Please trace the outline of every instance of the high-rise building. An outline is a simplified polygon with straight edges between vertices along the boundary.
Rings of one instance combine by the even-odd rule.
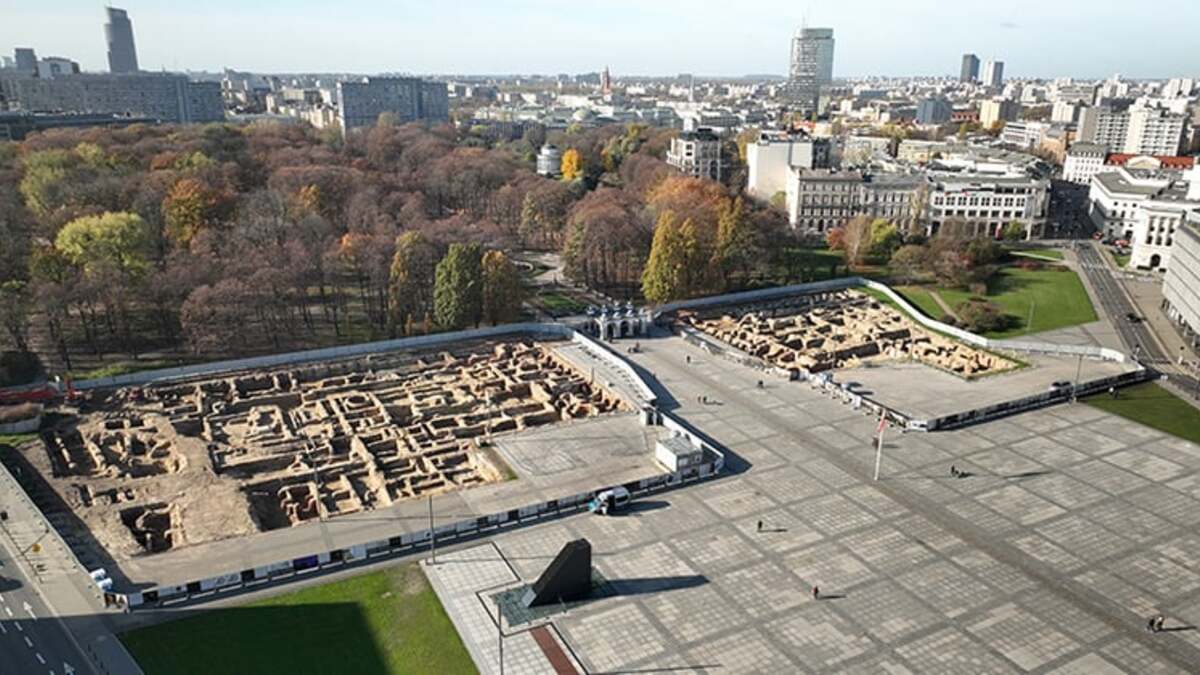
[[[115,73],[133,73],[139,71],[131,21],[128,17],[126,10],[112,7],[106,7],[106,13],[108,20],[104,27],[108,50],[107,54],[110,72]]]
[[[426,81],[410,77],[369,77],[358,80],[337,82],[337,102],[338,116],[343,131],[355,128],[374,126],[382,113],[393,113],[400,124],[421,120],[446,121],[449,116],[448,89],[444,83]]]
[[[37,58],[35,50],[31,48],[15,48],[14,53],[15,69],[20,72],[28,74],[35,74],[37,71]]]
[[[952,112],[952,108],[948,100],[940,96],[923,99],[918,105],[916,117],[917,123],[926,125],[941,124],[949,121]]]
[[[601,90],[604,95],[612,94],[611,77],[608,66],[605,67],[601,74],[601,78],[600,82]]]
[[[821,112],[821,95],[828,88],[832,81],[834,46],[833,30],[829,28],[802,28],[793,37],[792,44],[789,77],[789,90],[792,101],[804,112]]]
[[[982,82],[985,86],[998,89],[1002,87],[1003,79],[1004,62],[990,59],[984,63]]]
[[[979,121],[983,128],[991,128],[999,121],[1011,121],[1016,120],[1020,113],[1021,107],[1018,102],[1005,99],[991,99],[981,102]]]
[[[1078,137],[1080,141],[1104,145],[1111,152],[1141,155],[1170,156],[1178,155],[1184,148],[1185,131],[1188,121],[1185,115],[1173,114],[1163,109],[1149,108],[1122,110],[1109,106],[1084,107],[1079,116]]]
[[[959,80],[961,82],[973,82],[977,80],[979,76],[980,61],[978,57],[972,53],[963,54]]]
[[[224,120],[224,106],[219,82],[192,82],[184,75],[161,73],[129,73],[124,74],[66,74],[49,79],[21,77],[0,79],[0,83],[8,100],[22,110],[33,112],[69,112],[131,115],[175,123],[197,123]]]

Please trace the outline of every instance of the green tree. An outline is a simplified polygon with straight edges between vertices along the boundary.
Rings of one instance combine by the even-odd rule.
[[[524,296],[524,288],[517,268],[503,252],[494,250],[485,253],[482,258],[482,318],[493,325],[514,321],[519,317]]]
[[[664,212],[660,217],[654,235],[649,258],[642,275],[642,291],[647,300],[656,303],[663,303],[686,297],[690,290],[689,267],[690,250],[695,248],[695,242],[689,232],[691,223],[677,224],[672,212]]]
[[[411,334],[411,325],[432,309],[437,252],[436,247],[417,231],[408,231],[397,237],[389,274],[389,324],[394,333],[397,327],[403,326],[406,334]]]
[[[728,288],[735,276],[747,277],[762,252],[756,244],[754,232],[741,197],[732,200],[726,200],[718,209],[717,231],[715,247],[715,262],[721,274],[723,284]]]
[[[478,244],[456,244],[451,244],[446,254],[436,267],[434,291],[434,318],[438,326],[445,330],[456,330],[479,324],[482,311],[482,292],[481,251]]]
[[[127,276],[138,276],[147,269],[151,243],[148,229],[138,214],[119,212],[110,212],[95,216],[81,217],[66,224],[56,236],[55,247],[75,266],[90,272],[102,266],[108,266]]]
[[[875,257],[888,260],[895,250],[899,248],[903,241],[903,237],[897,226],[883,219],[877,219],[871,224],[870,254]]]
[[[923,246],[910,244],[899,247],[890,257],[890,266],[892,271],[901,282],[910,282],[916,280],[920,273],[928,264],[929,250]]]
[[[24,173],[19,186],[19,190],[29,211],[40,217],[45,217],[58,206],[63,188],[63,184],[69,169],[75,161],[66,150],[46,150],[30,153],[24,157]]]
[[[1026,235],[1026,230],[1024,225],[1018,221],[1015,220],[1008,223],[1003,227],[1002,236],[1006,241],[1019,241],[1025,239]]]

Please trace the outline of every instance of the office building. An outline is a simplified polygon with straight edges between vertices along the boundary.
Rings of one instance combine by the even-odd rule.
[[[1099,144],[1084,142],[1077,142],[1072,144],[1068,150],[1063,166],[1063,180],[1080,185],[1089,185],[1093,176],[1105,169],[1105,159],[1107,155],[1107,147]]]
[[[1051,121],[1060,123],[1073,124],[1077,122],[1082,107],[1077,103],[1071,101],[1059,100],[1054,102],[1051,113]]]
[[[194,123],[220,121],[224,120],[224,108],[219,82],[192,82],[184,75],[161,73],[129,73],[125,74],[79,74],[59,76],[52,79],[32,78],[3,78],[0,82],[9,101],[21,110],[32,112],[61,112],[129,115],[152,118],[163,122]]]
[[[707,178],[720,181],[723,175],[723,163],[720,138],[707,128],[701,128],[694,131],[685,131],[672,140],[666,156],[666,163],[688,176]]]
[[[959,81],[964,83],[977,81],[979,76],[980,62],[979,58],[973,53],[963,54],[960,72]]]
[[[922,100],[918,105],[916,115],[916,120],[918,124],[926,125],[941,124],[949,121],[952,113],[952,108],[948,100],[942,97],[933,97]]]
[[[1079,140],[1106,146],[1110,151],[1138,155],[1157,155],[1172,156],[1180,154],[1184,147],[1187,116],[1156,108],[1145,108],[1122,110],[1109,106],[1092,106],[1082,110],[1079,117]]]
[[[1131,265],[1138,268],[1158,270],[1169,269],[1176,235],[1190,213],[1200,207],[1200,169],[1195,168],[1183,173],[1158,169],[1133,168],[1127,165],[1118,167],[1113,171],[1103,171],[1093,177],[1089,192],[1089,214],[1096,228],[1111,238],[1128,240],[1131,247]]]
[[[125,10],[112,7],[105,7],[108,22],[104,25],[104,29],[108,50],[107,54],[110,73],[135,73],[139,70],[131,22]]]
[[[840,227],[855,216],[864,215],[874,218],[886,218],[905,231],[912,231],[920,227],[923,215],[922,211],[924,180],[923,176],[908,174],[873,174],[857,171],[806,170],[796,168],[790,172],[787,184],[786,199],[789,221],[794,229],[808,235],[821,235],[836,227]]]
[[[942,226],[949,222],[964,223],[973,227],[974,236],[999,236],[1006,225],[1015,222],[1024,227],[1026,238],[1040,237],[1046,220],[1050,184],[1048,179],[1012,173],[1002,175],[938,172],[928,175],[929,191],[928,226],[926,234],[930,236],[936,235]]]
[[[369,77],[358,80],[337,82],[337,110],[342,130],[374,126],[382,113],[394,114],[399,124],[417,121],[446,121],[449,116],[448,90],[444,83],[427,81],[409,77]]]
[[[793,133],[778,131],[762,131],[756,140],[746,145],[746,161],[748,169],[747,192],[758,200],[769,201],[778,193],[786,191],[787,179],[793,169],[810,169],[830,166],[830,139],[814,139],[802,133]]]
[[[14,48],[14,55],[15,69],[22,73],[32,75],[37,73],[37,58],[35,50],[31,48]]]
[[[1200,347],[1200,208],[1191,211],[1181,226],[1176,230],[1172,255],[1174,261],[1167,269],[1163,284],[1163,292],[1167,316],[1177,323],[1184,336],[1194,348]]]
[[[982,81],[983,85],[995,89],[1000,89],[1003,84],[1003,78],[1004,62],[989,59],[984,65]]]
[[[835,42],[832,28],[801,28],[794,36],[792,42],[788,88],[792,102],[802,111],[807,113],[822,112],[821,98],[827,91],[832,82],[833,59]]]
[[[980,108],[979,122],[985,129],[990,128],[1000,121],[1006,122],[1016,120],[1020,114],[1021,106],[1015,101],[1004,99],[991,99],[982,102]]]
[[[1041,146],[1051,128],[1051,124],[1046,122],[1032,121],[1009,121],[1004,127],[998,139],[1004,144],[1018,147],[1023,150],[1034,150]]]

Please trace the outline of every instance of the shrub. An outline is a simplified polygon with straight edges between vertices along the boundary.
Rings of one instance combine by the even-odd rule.
[[[1005,314],[999,307],[992,303],[976,299],[972,299],[959,304],[956,308],[960,323],[963,328],[975,333],[983,333],[1003,330],[1011,326],[1011,317]]]
[[[6,351],[0,354],[0,386],[15,386],[30,383],[42,374],[42,366],[37,356],[30,352]]]

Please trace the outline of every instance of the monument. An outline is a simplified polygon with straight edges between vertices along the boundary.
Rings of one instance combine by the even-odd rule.
[[[528,608],[540,605],[578,600],[585,598],[591,593],[591,546],[587,539],[578,539],[566,543],[550,564],[531,587],[527,589],[521,601],[524,607]]]

